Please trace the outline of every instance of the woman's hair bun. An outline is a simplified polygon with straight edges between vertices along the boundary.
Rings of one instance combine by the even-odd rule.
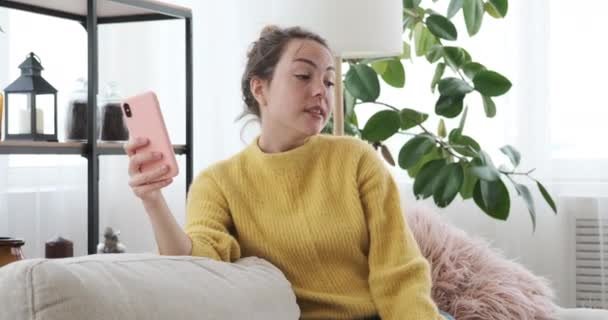
[[[266,25],[262,30],[260,34],[260,37],[264,37],[264,36],[281,30],[281,28],[276,25]]]

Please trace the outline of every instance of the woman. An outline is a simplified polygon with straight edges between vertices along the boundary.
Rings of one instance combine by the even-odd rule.
[[[349,137],[338,137],[319,134],[330,117],[335,75],[332,54],[323,38],[297,27],[284,29],[267,26],[247,54],[248,60],[242,80],[242,91],[247,113],[257,116],[261,122],[261,134],[245,149],[231,158],[215,164],[200,173],[192,184],[188,196],[185,231],[177,224],[166,204],[160,190],[171,183],[171,179],[148,184],[164,174],[164,170],[143,174],[137,169],[146,162],[159,158],[154,155],[134,152],[146,143],[145,139],[130,142],[125,148],[130,156],[130,185],[137,196],[141,198],[152,223],[160,253],[166,255],[186,255],[203,256],[228,262],[247,256],[257,256],[265,259],[282,270],[294,289],[304,319],[394,319],[431,320],[442,319],[430,297],[431,281],[428,263],[422,256],[401,214],[398,190],[390,174],[373,149],[363,141]]]

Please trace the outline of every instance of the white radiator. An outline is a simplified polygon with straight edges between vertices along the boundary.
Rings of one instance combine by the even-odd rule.
[[[608,309],[608,218],[595,215],[595,217],[582,217],[587,214],[577,214],[575,228],[575,232],[576,244],[575,248],[576,264],[576,307],[599,308]]]

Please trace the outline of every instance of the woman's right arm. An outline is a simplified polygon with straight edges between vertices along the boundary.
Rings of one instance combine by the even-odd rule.
[[[158,178],[163,176],[168,170],[165,166],[153,171],[144,173],[140,172],[141,165],[147,162],[158,160],[163,156],[159,153],[153,153],[135,152],[140,148],[147,144],[149,140],[140,138],[131,140],[123,147],[129,157],[129,184],[136,196],[140,198],[149,217],[152,225],[159,252],[162,255],[191,255],[192,251],[192,242],[190,238],[182,229],[177,222],[170,210],[160,190],[172,183],[172,179],[167,179],[155,182]]]
[[[192,251],[192,242],[188,235],[186,234],[178,223],[168,207],[162,194],[155,201],[143,201],[145,209],[149,216],[153,229],[159,252],[162,255],[171,255],[175,256],[180,255],[191,255]]]

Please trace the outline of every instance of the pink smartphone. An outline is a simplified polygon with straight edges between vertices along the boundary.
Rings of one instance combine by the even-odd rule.
[[[173,147],[171,143],[161,111],[158,99],[154,92],[149,91],[144,93],[125,99],[122,105],[123,116],[125,120],[129,133],[129,137],[143,137],[149,139],[149,144],[142,148],[138,149],[139,152],[161,152],[163,155],[162,159],[142,165],[141,172],[145,172],[149,170],[153,170],[164,164],[168,166],[169,170],[167,174],[160,178],[159,181],[177,176],[179,171]]]

